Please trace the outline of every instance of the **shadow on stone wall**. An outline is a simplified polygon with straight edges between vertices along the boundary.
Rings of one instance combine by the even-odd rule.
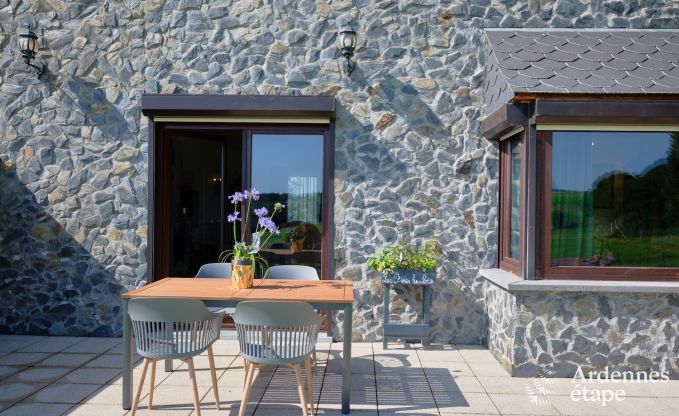
[[[35,196],[18,178],[12,162],[5,162],[0,171],[0,290],[3,295],[0,304],[0,333],[25,334],[52,334],[78,336],[115,336],[121,333],[120,306],[119,295],[123,287],[117,283],[113,271],[108,271],[57,222],[36,200]]]
[[[444,202],[443,193],[455,194],[460,181],[473,181],[484,168],[474,160],[456,161],[462,152],[451,132],[451,123],[442,121],[413,85],[401,81],[383,70],[360,85],[367,95],[371,113],[383,113],[374,123],[356,119],[356,108],[347,109],[339,105],[337,111],[336,152],[336,177],[341,181],[336,191],[336,268],[339,277],[355,280],[357,310],[354,314],[354,325],[363,335],[362,340],[371,341],[381,337],[382,287],[377,273],[370,270],[365,274],[361,271],[368,256],[383,247],[402,242],[422,241],[436,236],[442,244],[445,254],[433,292],[430,323],[432,327],[431,336],[434,341],[449,341],[478,344],[484,342],[487,333],[482,298],[477,273],[483,254],[476,245],[476,229],[463,212],[451,201]],[[391,312],[393,322],[413,322],[421,317],[421,291],[419,287],[396,286]],[[470,253],[476,253],[473,273],[469,264],[459,264],[458,259],[469,257]],[[456,249],[462,242],[466,252],[462,254]],[[364,282],[357,282],[358,276],[368,276]],[[454,112],[454,104],[450,102],[450,112]],[[471,195],[456,195],[468,199]]]

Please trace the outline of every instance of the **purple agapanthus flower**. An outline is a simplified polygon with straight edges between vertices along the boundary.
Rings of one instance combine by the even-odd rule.
[[[259,217],[265,217],[268,215],[268,211],[266,207],[261,207],[263,208],[255,209],[254,208],[254,213]]]
[[[227,216],[227,218],[228,222],[241,221],[242,221],[242,218],[239,217],[239,211],[234,211],[234,213]]]
[[[250,191],[250,195],[251,195],[253,200],[257,201],[260,199],[261,193],[253,187]]]
[[[267,217],[261,217],[259,220],[260,225],[269,232],[274,234],[278,234],[281,232],[280,231],[271,218]]]
[[[232,195],[228,197],[232,204],[233,203],[241,202],[247,199],[247,193],[237,192]]]

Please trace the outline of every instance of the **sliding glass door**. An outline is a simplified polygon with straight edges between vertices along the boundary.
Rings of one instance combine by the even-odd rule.
[[[262,252],[271,265],[294,264],[312,266],[321,275],[323,209],[323,164],[324,136],[319,134],[294,134],[252,133],[252,150],[251,179],[252,185],[262,193],[261,203],[271,212],[275,203],[279,202],[285,205],[285,209],[274,219],[281,229],[281,233],[268,241]]]
[[[323,278],[328,275],[328,192],[330,180],[330,141],[327,127],[246,126],[178,123],[160,126],[157,136],[161,138],[157,160],[160,164],[163,179],[160,189],[160,204],[155,204],[154,221],[158,226],[154,232],[154,245],[159,249],[153,278],[157,279],[168,276],[193,277],[202,264],[216,262],[220,252],[233,246],[233,234],[225,216],[233,209],[227,197],[238,190],[255,187],[263,194],[256,207],[264,206],[271,212],[275,203],[280,202],[287,207],[273,219],[282,231],[267,242],[261,251],[271,265],[296,264],[313,266]]]

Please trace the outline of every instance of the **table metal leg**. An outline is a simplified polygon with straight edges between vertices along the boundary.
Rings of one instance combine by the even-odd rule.
[[[122,355],[123,359],[122,366],[123,366],[122,383],[122,406],[124,410],[129,410],[131,407],[133,377],[132,366],[132,346],[131,321],[128,314],[128,299],[124,298],[122,299],[123,323],[123,339],[122,343],[123,351]]]
[[[390,284],[385,283],[383,288],[384,292],[383,297],[383,326],[384,330],[383,339],[383,349],[387,350],[388,342],[386,332],[386,328],[389,322],[390,309],[389,300],[390,288]]]
[[[165,372],[172,372],[173,370],[173,361],[170,359],[166,359],[165,362],[164,367],[165,365]]]
[[[423,324],[429,326],[429,320],[430,298],[430,286],[423,286],[423,297],[422,301],[423,315]],[[428,336],[421,339],[422,344],[423,348],[429,346],[429,340]]]
[[[342,407],[341,414],[350,414],[351,368],[351,349],[352,327],[352,310],[353,306],[351,303],[345,305],[344,309],[343,336],[343,367],[342,390]]]

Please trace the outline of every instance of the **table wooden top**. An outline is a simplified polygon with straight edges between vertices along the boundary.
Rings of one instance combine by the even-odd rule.
[[[207,278],[178,278],[168,277],[145,286],[122,294],[121,298],[156,297],[178,297],[208,300],[242,301],[253,300],[273,300],[300,301],[314,303],[339,304],[353,303],[353,282],[344,280],[325,280],[311,281],[305,280],[255,279],[253,288],[247,289],[231,289],[231,279]]]

